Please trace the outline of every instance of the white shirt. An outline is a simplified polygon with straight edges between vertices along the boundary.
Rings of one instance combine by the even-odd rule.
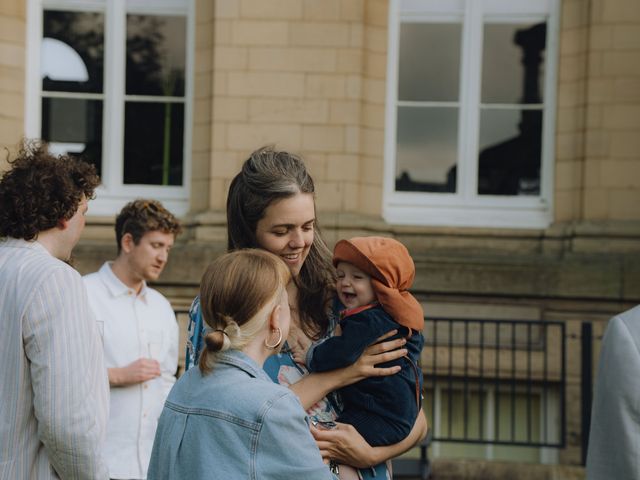
[[[107,368],[123,367],[142,357],[158,359],[162,375],[142,383],[125,387],[112,387],[105,456],[108,464],[110,477],[114,479],[142,479],[146,477],[158,419],[169,391],[175,382],[178,356],[178,326],[174,312],[166,298],[145,284],[138,295],[117,278],[107,261],[98,272],[87,275],[83,278],[89,295],[89,302],[97,317],[104,325],[105,364]]]
[[[53,256],[38,242],[10,238],[0,242],[0,316],[2,327],[0,340],[0,479],[51,479],[64,478],[104,480],[108,477],[107,467],[102,455],[108,412],[109,392],[99,329],[89,307],[86,292],[78,272]]]

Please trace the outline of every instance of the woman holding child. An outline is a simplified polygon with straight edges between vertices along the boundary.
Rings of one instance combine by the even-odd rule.
[[[333,310],[335,275],[330,252],[319,234],[316,221],[313,182],[301,160],[293,155],[264,148],[253,153],[231,183],[227,201],[228,249],[261,248],[278,256],[288,265],[293,280],[287,286],[291,318],[288,338],[280,354],[269,356],[263,367],[274,381],[289,387],[298,397],[315,425],[331,425],[340,410],[340,401],[332,392],[368,377],[392,375],[400,370],[399,366],[381,367],[375,366],[401,358],[408,352],[402,348],[406,341],[402,337],[369,346],[352,366],[311,375],[304,365],[294,361],[294,357],[299,358],[312,342],[333,336],[338,318]],[[333,469],[343,478],[392,478],[388,460],[409,449],[422,439],[427,429],[425,417],[420,413],[410,434],[397,444],[373,447],[350,425],[339,424],[333,429],[311,428],[323,457],[341,465]],[[197,298],[193,305],[188,348],[187,367],[193,365],[202,347],[202,329]],[[387,338],[398,332],[393,331],[381,338]],[[358,472],[346,465],[361,468]]]

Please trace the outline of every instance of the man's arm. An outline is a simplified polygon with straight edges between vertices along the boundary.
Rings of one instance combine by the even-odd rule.
[[[38,420],[38,435],[46,449],[51,463],[60,477],[72,479],[108,479],[107,467],[101,456],[102,446],[108,412],[108,389],[105,372],[102,344],[95,319],[89,308],[85,289],[79,275],[69,267],[61,266],[38,286],[23,317],[25,351],[29,359],[34,401],[35,416]]]

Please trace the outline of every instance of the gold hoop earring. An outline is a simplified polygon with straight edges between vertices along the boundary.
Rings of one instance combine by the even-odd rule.
[[[281,330],[278,326],[277,328],[272,330],[273,331],[277,330],[278,332],[278,339],[276,343],[271,345],[272,344],[267,343],[267,339],[264,340],[264,343],[267,349],[275,349],[279,347],[282,341],[283,336]]]

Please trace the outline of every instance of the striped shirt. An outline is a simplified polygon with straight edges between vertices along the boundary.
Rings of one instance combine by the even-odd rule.
[[[33,479],[107,479],[108,473],[101,455],[108,415],[108,383],[99,328],[89,308],[86,292],[80,276],[75,270],[51,255],[41,244],[17,239],[0,240],[0,321],[2,326],[0,338],[0,480]]]

